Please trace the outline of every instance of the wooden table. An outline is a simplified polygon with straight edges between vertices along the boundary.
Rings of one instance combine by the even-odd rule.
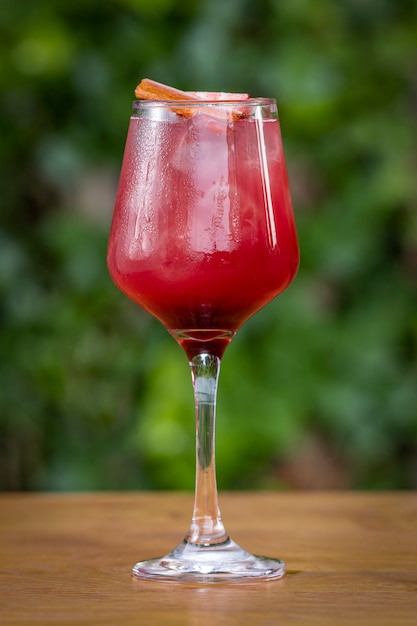
[[[299,624],[400,626],[417,624],[417,495],[413,493],[243,493],[221,494],[220,501],[224,520],[231,536],[249,551],[284,558],[290,571],[283,580],[238,585],[192,585],[138,581],[130,576],[130,567],[137,560],[165,553],[181,541],[191,519],[192,495],[164,493],[59,495],[53,494],[0,494],[0,624],[54,626],[62,625],[225,626],[233,624],[244,626],[294,625]]]

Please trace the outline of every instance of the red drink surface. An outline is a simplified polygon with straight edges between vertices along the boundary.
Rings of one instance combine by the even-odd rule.
[[[160,121],[143,117],[131,117],[108,248],[108,267],[114,283],[134,301],[158,319],[170,331],[184,330],[191,331],[214,330],[235,331],[252,315],[286,288],[295,276],[300,259],[278,120],[241,119],[231,122],[213,118],[202,112],[189,119],[176,115]]]

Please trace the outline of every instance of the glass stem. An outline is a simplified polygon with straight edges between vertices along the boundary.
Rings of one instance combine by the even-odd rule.
[[[217,387],[221,361],[219,357],[205,353],[195,355],[190,362],[195,399],[196,415],[196,476],[194,509],[191,525],[185,540],[189,543],[202,546],[217,545],[226,541],[228,537],[221,519],[218,502],[215,461],[215,424]]]

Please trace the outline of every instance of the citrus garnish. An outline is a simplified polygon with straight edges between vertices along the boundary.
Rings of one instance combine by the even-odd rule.
[[[173,101],[230,102],[249,100],[249,94],[220,92],[184,91],[158,82],[144,77],[135,89],[135,96],[139,99],[158,101]],[[236,120],[243,117],[243,112],[232,108],[229,113],[222,111],[218,108],[213,107],[209,112],[212,116],[220,118],[229,118]],[[178,114],[187,117],[191,117],[198,111],[190,108],[176,107],[172,109]]]

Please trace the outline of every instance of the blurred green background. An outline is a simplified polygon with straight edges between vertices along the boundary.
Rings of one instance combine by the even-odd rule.
[[[107,238],[134,87],[145,76],[189,90],[248,91],[252,94],[277,97],[302,252],[300,272],[288,291],[247,323],[225,354],[220,383],[217,434],[218,483],[221,489],[270,488],[417,488],[417,3],[413,0],[181,0],[39,0],[32,2],[2,0],[0,12],[0,171],[1,193],[0,258],[1,331],[0,338],[0,490],[193,489],[194,480],[194,423],[191,381],[185,356],[161,326],[127,300],[111,283],[104,263]]]

